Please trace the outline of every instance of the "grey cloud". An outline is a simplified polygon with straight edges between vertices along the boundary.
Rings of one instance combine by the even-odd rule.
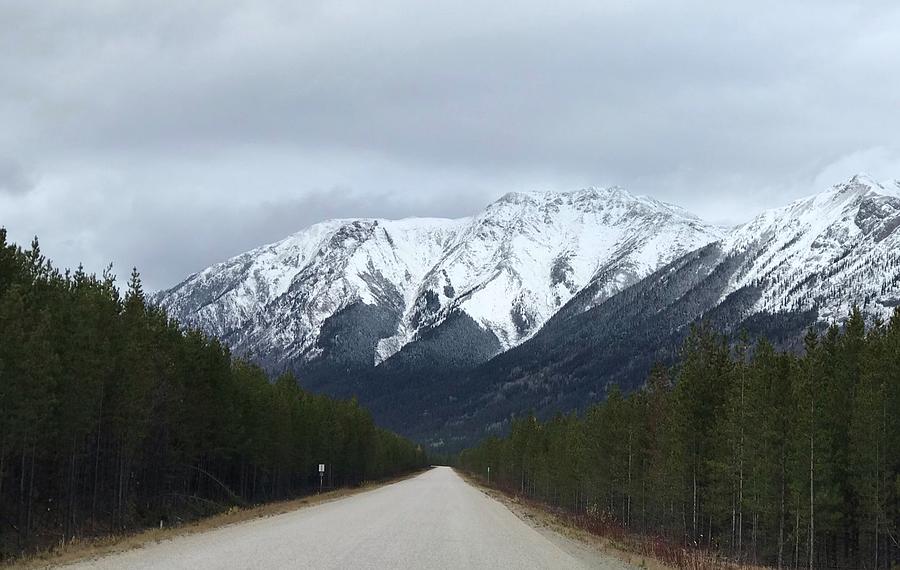
[[[156,220],[158,228],[165,228],[165,234],[156,240],[137,239],[134,243],[121,242],[113,250],[117,257],[137,259],[144,272],[144,279],[152,289],[162,289],[173,285],[189,274],[200,270],[212,263],[264,244],[273,242],[324,219],[347,217],[403,218],[413,215],[464,215],[449,197],[436,203],[412,205],[398,201],[394,196],[384,193],[358,193],[346,188],[333,188],[327,190],[313,191],[302,197],[259,202],[248,209],[238,211],[225,205],[206,209],[199,217],[196,212],[143,211],[143,216],[150,216]],[[174,258],[171,252],[179,252]]]
[[[704,2],[688,1],[574,2],[559,6],[536,2],[211,1],[161,5],[149,2],[3,3],[0,12],[0,156],[19,156],[38,182],[31,192],[0,195],[0,213],[15,220],[18,235],[40,233],[59,246],[63,258],[126,260],[124,265],[139,264],[158,287],[167,285],[189,272],[329,216],[462,215],[511,190],[616,184],[680,204],[718,222],[732,223],[864,169],[881,177],[900,177],[900,115],[896,95],[900,90],[900,6],[891,1]],[[88,211],[90,225],[46,211],[54,201]]]
[[[30,175],[20,163],[12,159],[0,156],[0,193],[17,194],[25,193],[33,188],[34,183]]]

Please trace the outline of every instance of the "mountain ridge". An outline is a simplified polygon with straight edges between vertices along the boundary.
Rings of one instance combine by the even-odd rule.
[[[365,341],[374,343],[371,366],[380,364],[459,311],[496,339],[498,352],[521,343],[587,283],[601,280],[605,296],[615,293],[674,257],[720,236],[721,232],[678,207],[615,188],[590,188],[569,192],[509,192],[476,215],[464,218],[346,219],[323,221],[277,242],[256,248],[199,272],[154,297],[181,321],[220,337],[237,351],[270,366],[296,366],[297,361],[313,362],[330,342],[319,335],[327,321],[349,310],[382,321]],[[369,356],[361,354],[352,358],[359,365]],[[358,302],[368,309],[351,309]]]
[[[435,445],[474,440],[506,425],[510,417],[527,409],[569,411],[604,398],[611,385],[636,390],[653,362],[673,362],[687,327],[705,320],[727,334],[744,329],[789,345],[809,326],[821,326],[848,314],[851,303],[862,306],[871,319],[887,316],[900,299],[900,182],[880,184],[860,174],[823,191],[762,213],[727,232],[673,206],[614,187],[561,193],[519,192],[506,194],[474,216],[455,220],[433,219],[423,228],[418,218],[401,220],[355,219],[326,222],[198,273],[199,289],[173,289],[162,301],[186,314],[217,318],[223,340],[242,354],[270,367],[293,370],[306,387],[340,396],[359,396],[387,426]],[[295,260],[281,271],[254,273],[253,266],[271,258]],[[256,300],[230,292],[264,292],[261,312],[250,310]],[[300,331],[304,345],[276,346],[279,340],[295,341]],[[319,240],[299,239],[313,228]]]
[[[544,415],[579,409],[604,398],[612,385],[629,392],[640,387],[654,363],[675,363],[683,339],[691,325],[706,323],[724,334],[737,335],[741,329],[789,348],[796,347],[808,327],[824,327],[847,318],[852,304],[862,307],[870,321],[885,320],[900,302],[900,197],[870,179],[855,177],[826,191],[762,213],[721,239],[682,256],[602,303],[591,303],[590,290],[583,291],[562,308],[530,340],[475,368],[453,384],[439,387],[422,406],[428,409],[428,418],[411,427],[417,436],[438,444],[470,442],[503,428],[514,414],[533,409]],[[389,418],[376,397],[372,404]],[[447,403],[451,392],[456,400]]]

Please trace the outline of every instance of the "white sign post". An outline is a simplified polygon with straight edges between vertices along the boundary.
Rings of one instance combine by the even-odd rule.
[[[318,466],[319,476],[320,474],[320,480],[319,493],[322,493],[324,475],[325,473],[325,464],[321,463]]]

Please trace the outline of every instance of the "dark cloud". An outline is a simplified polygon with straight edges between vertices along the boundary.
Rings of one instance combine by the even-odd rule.
[[[149,2],[3,3],[0,15],[0,156],[18,157],[6,177],[1,163],[0,189],[0,213],[17,239],[38,232],[65,263],[111,261],[142,266],[153,286],[164,286],[214,261],[332,216],[459,215],[475,211],[505,191],[615,184],[681,204],[714,221],[730,223],[863,170],[882,178],[900,176],[900,110],[896,93],[900,92],[900,7],[893,1],[703,2],[573,2],[560,6],[526,1],[493,3],[211,1],[161,5]]]

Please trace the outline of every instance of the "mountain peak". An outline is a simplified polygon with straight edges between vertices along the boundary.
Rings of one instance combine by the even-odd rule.
[[[845,182],[836,184],[822,193],[862,195],[872,194],[900,198],[900,180],[890,180],[883,182],[879,182],[873,177],[866,173],[858,173]]]
[[[583,188],[566,191],[522,191],[508,192],[489,206],[489,210],[510,205],[518,206],[530,205],[540,209],[555,209],[564,203],[578,207],[581,211],[602,211],[610,208],[627,209],[638,209],[645,213],[661,213],[694,222],[701,222],[700,218],[682,207],[646,196],[634,194],[618,184],[606,187],[588,186]]]
[[[852,176],[848,182],[848,184],[852,185],[856,184],[856,185],[879,186],[881,185],[876,181],[869,174],[864,172],[860,172]]]
[[[883,193],[885,189],[883,185],[866,173],[857,173],[846,182],[835,184],[830,190],[830,192],[844,193],[865,194],[869,192]]]
[[[572,200],[581,199],[605,199],[614,198],[638,200],[640,197],[634,195],[622,187],[617,185],[606,187],[590,186],[578,189],[563,191],[548,190],[516,191],[508,192],[499,198],[496,202],[523,203],[521,202],[550,201],[560,199]]]
[[[817,305],[820,315],[838,316],[847,312],[841,297],[833,295],[833,290],[858,293],[861,281],[875,283],[881,288],[881,263],[893,263],[890,252],[900,237],[895,231],[900,223],[900,204],[891,191],[864,174],[859,174],[820,193],[797,200],[784,207],[765,211],[750,222],[735,229],[725,243],[730,254],[748,258],[741,276],[737,277],[728,292],[756,283],[768,282],[757,309],[776,312],[798,307],[806,309]]]
[[[766,210],[749,222],[738,227],[752,227],[775,220],[793,219],[798,220],[804,219],[808,221],[816,220],[820,222],[833,221],[854,213],[865,199],[876,196],[900,197],[900,182],[895,181],[884,186],[866,173],[858,173],[844,182],[837,183],[822,191],[793,201],[787,205]]]

